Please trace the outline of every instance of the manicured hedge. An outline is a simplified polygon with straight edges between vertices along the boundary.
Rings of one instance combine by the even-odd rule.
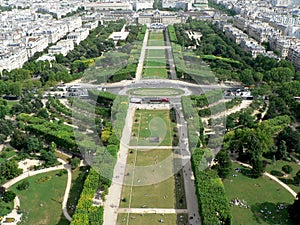
[[[93,169],[91,169],[85,181],[83,189],[74,214],[72,220],[71,225],[81,225],[102,224],[103,222],[103,207],[100,206],[98,207],[91,205],[93,204],[92,200],[98,188],[100,179],[100,174]]]
[[[196,193],[198,200],[200,216],[203,224],[208,225],[213,225],[222,224],[227,225],[231,224],[231,218],[232,218],[229,206],[229,202],[226,196],[223,184],[216,171],[210,169],[206,169],[207,164],[212,158],[211,150],[207,149],[196,149],[192,157],[192,165],[194,173],[196,186]]]
[[[172,42],[176,42],[176,44],[178,40],[177,39],[174,27],[172,26],[174,25],[168,25],[168,29],[170,41]]]

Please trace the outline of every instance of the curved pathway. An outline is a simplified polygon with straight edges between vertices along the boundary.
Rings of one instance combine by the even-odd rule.
[[[287,185],[281,181],[276,177],[266,172],[265,172],[262,174],[268,177],[273,180],[279,184],[289,192],[293,195],[294,199],[295,198],[297,197],[297,193]],[[232,160],[232,162],[236,163],[243,166],[250,168],[252,168],[252,166],[248,164],[240,162],[241,161]]]
[[[63,160],[58,158],[58,161],[63,164],[57,166],[43,169],[34,171],[29,171],[25,172],[17,177],[9,181],[2,185],[4,187],[7,189],[18,182],[24,179],[35,175],[53,171],[64,169],[67,169],[68,173],[68,178],[66,187],[64,197],[62,204],[63,213],[67,220],[71,221],[72,219],[68,212],[67,211],[67,202],[71,186],[72,176],[70,165],[69,165]],[[16,204],[15,207],[16,209]]]

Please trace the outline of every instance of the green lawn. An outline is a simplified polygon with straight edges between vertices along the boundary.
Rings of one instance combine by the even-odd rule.
[[[127,92],[128,94],[138,96],[175,96],[184,94],[184,91],[180,89],[172,88],[139,88],[135,89],[132,89]]]
[[[164,36],[163,32],[159,32],[151,31],[149,34],[149,38],[147,39],[151,40],[156,39],[160,40],[164,40]]]
[[[229,201],[237,197],[240,200],[244,200],[251,208],[241,208],[238,206],[231,206],[231,210],[233,218],[233,225],[246,224],[283,224],[287,225],[292,224],[288,218],[288,214],[286,209],[278,209],[278,204],[289,204],[294,201],[293,196],[276,182],[265,177],[261,177],[257,179],[250,178],[240,173],[233,171],[228,178],[223,181],[224,185],[227,196]],[[243,168],[237,164],[233,164],[233,168]],[[234,174],[238,175],[235,177],[231,176]]]
[[[165,57],[165,50],[163,49],[148,49],[146,52],[146,58],[149,57]]]
[[[152,150],[130,150],[130,153],[128,154],[127,163],[124,181],[124,185],[122,191],[122,200],[120,203],[120,207],[124,208],[128,208],[130,203],[130,208],[139,208],[143,207],[150,208],[174,208],[176,203],[175,194],[175,180],[173,174],[173,152],[169,149],[154,149]]]
[[[165,46],[165,43],[163,39],[162,40],[158,40],[154,39],[152,40],[148,40],[147,45],[150,46]]]
[[[147,78],[168,78],[168,74],[166,68],[143,68],[143,72],[142,77]]]
[[[132,135],[130,145],[135,146],[133,145],[146,146],[171,146],[173,137],[173,128],[176,124],[171,123],[170,119],[169,110],[137,110],[135,114],[133,127],[132,130]],[[149,141],[149,137],[159,137],[159,143],[153,143]]]
[[[143,225],[141,224],[148,225],[153,225],[157,224],[157,225],[161,224],[168,225],[174,225],[178,224],[177,219],[177,215],[175,214],[127,214],[123,213],[125,214],[118,214],[118,216],[117,225]],[[182,215],[184,221],[187,221],[187,215]],[[159,221],[163,220],[163,223]],[[129,220],[127,224],[127,222],[128,218]]]
[[[86,170],[89,168],[87,167],[79,167],[72,171],[72,181],[71,188],[69,196],[67,205],[68,211],[71,216],[73,215],[75,211],[75,207],[73,206],[76,206],[80,196],[84,183],[85,180],[87,175]]]
[[[293,178],[300,169],[300,165],[292,161],[293,162],[290,162],[282,160],[276,160],[274,164],[272,161],[273,160],[266,160],[270,163],[267,164],[266,171],[274,175],[281,180],[287,183],[296,193],[300,192],[300,186],[296,186],[290,183],[294,182],[293,181]],[[290,165],[293,169],[292,173],[290,174],[286,174],[286,176],[282,170],[282,167],[285,165]],[[279,176],[277,175],[281,174],[284,176]]]
[[[144,62],[144,66],[153,66],[158,67],[156,66],[161,66],[165,67],[166,66],[166,62],[165,59],[160,58],[154,59],[156,58],[152,58],[150,59],[149,59]]]
[[[14,191],[20,199],[21,204],[20,208],[24,215],[23,214],[24,221],[22,224],[30,225],[55,224],[67,224],[63,218],[61,221],[62,211],[62,202],[65,190],[67,179],[67,174],[63,174],[62,176],[56,176],[60,171],[54,171],[52,172],[46,173],[27,178],[30,184],[29,189],[25,191],[20,191],[16,189],[18,183],[14,185],[10,189]]]

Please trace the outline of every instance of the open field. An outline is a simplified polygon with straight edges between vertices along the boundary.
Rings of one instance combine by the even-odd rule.
[[[150,31],[149,36],[149,40],[156,40],[154,39],[160,40],[164,40],[164,36],[163,32]]]
[[[143,224],[148,225],[153,225],[158,224],[156,225],[162,224],[161,220],[163,220],[163,224],[166,225],[171,225],[182,224],[177,222],[177,217],[183,218],[182,219],[183,221],[187,221],[187,215],[165,214],[119,214],[118,216],[117,225],[139,225]],[[127,224],[127,218],[129,218],[129,222]],[[181,223],[183,224],[185,224],[185,223]]]
[[[163,49],[147,49],[146,54],[147,59],[148,57],[153,58],[159,57],[161,58],[165,58],[165,50]]]
[[[175,180],[173,176],[173,151],[170,149],[152,149],[150,150],[130,150],[128,155],[125,175],[124,184],[122,192],[122,200],[120,203],[120,207],[125,208],[131,207],[132,208],[175,208]]]
[[[292,224],[289,220],[287,211],[284,205],[281,210],[280,204],[286,205],[291,203],[294,201],[293,196],[276,182],[265,177],[262,177],[255,179],[248,177],[239,172],[232,171],[228,178],[223,181],[225,189],[229,201],[236,198],[240,200],[244,200],[249,207],[249,208],[240,207],[235,205],[231,206],[231,210],[233,218],[233,225],[240,224],[283,224],[287,225]],[[233,168],[244,168],[236,164],[233,164]],[[238,174],[235,178],[233,174]],[[248,169],[242,169],[247,171]]]
[[[150,46],[165,46],[165,43],[163,39],[162,40],[158,40],[152,39],[154,40],[148,40],[147,45]]]
[[[167,78],[168,76],[168,74],[166,68],[144,68],[143,71],[142,77],[147,78]]]
[[[164,67],[166,66],[166,62],[165,59],[161,58],[152,58],[145,60],[144,65],[145,66],[149,67],[152,66],[157,67],[159,66]]]
[[[173,137],[173,127],[176,125],[171,123],[170,119],[169,110],[137,110],[135,114],[133,127],[132,130],[132,135],[130,143],[131,146],[139,145],[140,146],[171,146]],[[154,137],[159,138],[158,142],[150,142],[149,137]]]
[[[140,88],[136,89],[132,89],[127,92],[128,94],[138,96],[176,96],[184,94],[184,91],[180,89],[170,88]]]
[[[297,186],[293,184],[293,178],[300,169],[300,165],[292,161],[293,162],[290,162],[282,160],[277,160],[273,163],[272,164],[272,160],[267,159],[268,163],[266,169],[266,171],[277,177],[279,179],[289,185],[289,187],[293,189],[296,193],[300,192],[300,186]],[[289,165],[293,168],[293,172],[292,170],[291,174],[284,174],[283,170],[282,172],[282,167],[285,165]]]
[[[25,222],[21,224],[31,225],[52,224],[62,224],[62,222],[59,223],[62,214],[62,210],[61,208],[67,180],[67,174],[63,174],[60,176],[55,175],[60,173],[57,171],[41,174],[27,178],[30,184],[29,189],[27,190],[20,191],[16,189],[17,186],[20,182],[12,186],[11,190],[15,192],[20,199],[20,209],[24,214],[23,216]]]

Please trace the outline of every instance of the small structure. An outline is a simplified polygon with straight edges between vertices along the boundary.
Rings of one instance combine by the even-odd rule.
[[[152,143],[159,143],[159,137],[149,137],[149,142]]]

